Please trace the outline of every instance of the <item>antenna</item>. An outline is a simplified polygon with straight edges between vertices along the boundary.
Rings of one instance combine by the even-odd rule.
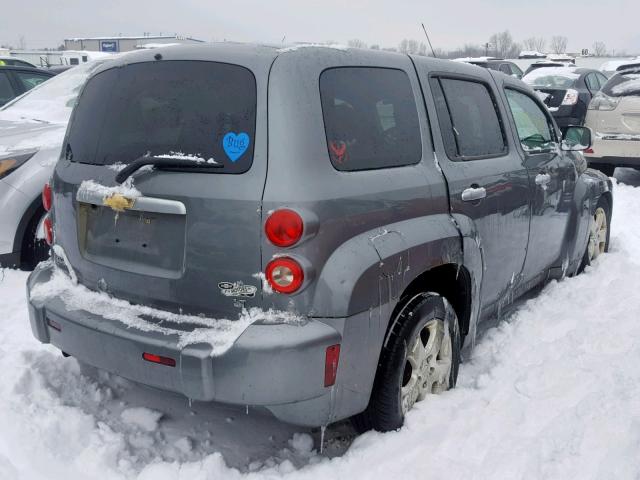
[[[426,37],[434,58],[437,58],[426,29],[424,23],[421,24]]]

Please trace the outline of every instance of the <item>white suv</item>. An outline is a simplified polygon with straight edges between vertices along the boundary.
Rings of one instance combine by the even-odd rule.
[[[49,255],[49,249],[44,240],[42,225],[44,214],[41,199],[42,186],[48,181],[59,156],[69,117],[79,91],[87,77],[104,60],[100,60],[73,68],[43,83],[0,109],[0,226],[0,266],[30,269]]]
[[[617,166],[640,169],[640,66],[621,71],[609,79],[600,92],[594,96],[588,108],[585,124],[594,131],[592,148],[584,152],[590,166],[598,169],[611,176]]]

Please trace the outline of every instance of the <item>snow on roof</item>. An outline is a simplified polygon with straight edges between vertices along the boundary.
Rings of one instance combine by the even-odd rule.
[[[529,84],[533,84],[539,79],[545,77],[552,77],[554,76],[567,78],[575,80],[579,78],[581,74],[576,73],[577,67],[571,66],[561,67],[548,67],[538,68],[533,70],[524,76],[522,80]]]
[[[317,43],[302,43],[296,44],[291,46],[280,48],[279,47],[278,52],[282,53],[295,51],[304,48],[326,48],[340,50],[344,51],[348,50],[349,46],[339,44]]]
[[[453,59],[453,61],[460,62],[468,63],[475,62],[485,62],[493,60],[500,60],[502,59],[495,57],[484,56],[480,57],[462,57]]]
[[[621,95],[632,92],[640,92],[640,74],[632,74],[626,73],[623,77],[630,79],[612,87],[611,89],[614,94]]]
[[[600,67],[600,71],[605,72],[615,72],[617,68],[623,65],[627,64],[632,63],[636,60],[640,61],[640,56],[635,58],[627,58],[623,59],[611,60],[604,62]]]

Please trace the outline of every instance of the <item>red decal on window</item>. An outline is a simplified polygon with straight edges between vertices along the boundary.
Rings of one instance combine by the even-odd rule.
[[[338,163],[343,163],[346,159],[346,152],[347,146],[344,141],[331,141],[329,144],[330,149],[334,156],[335,156]]]

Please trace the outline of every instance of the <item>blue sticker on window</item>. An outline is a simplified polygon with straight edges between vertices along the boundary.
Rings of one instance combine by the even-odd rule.
[[[242,132],[238,134],[229,131],[223,138],[223,148],[226,154],[232,162],[237,161],[249,147],[250,139],[247,133]]]

